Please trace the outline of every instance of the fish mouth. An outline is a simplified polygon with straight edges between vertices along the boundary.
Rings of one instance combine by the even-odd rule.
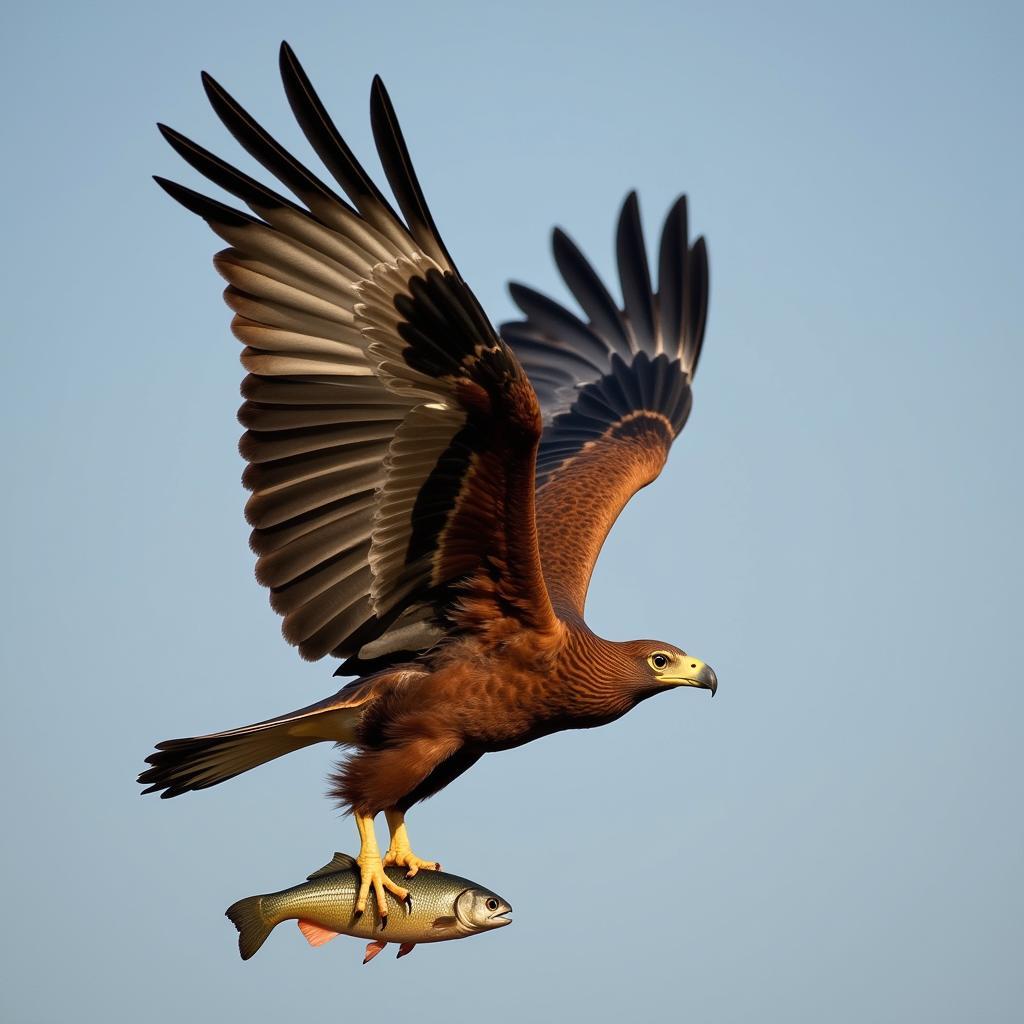
[[[488,924],[492,927],[502,927],[513,922],[509,915],[513,912],[511,906],[505,909],[497,912],[488,918]]]

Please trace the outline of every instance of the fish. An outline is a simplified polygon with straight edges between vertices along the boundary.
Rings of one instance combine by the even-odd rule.
[[[388,914],[380,915],[376,901],[370,901],[365,912],[356,914],[355,905],[359,884],[359,870],[356,860],[348,854],[336,853],[328,864],[307,876],[306,881],[281,891],[242,898],[227,909],[226,915],[237,929],[240,957],[247,961],[259,950],[277,924],[294,919],[309,945],[317,948],[341,934],[369,940],[362,963],[367,964],[392,941],[399,945],[398,958],[407,955],[418,943],[455,940],[510,925],[511,905],[496,893],[468,879],[439,871],[425,870],[408,879],[403,868],[389,867],[384,872],[409,891],[409,899],[401,905],[389,891],[386,895]]]

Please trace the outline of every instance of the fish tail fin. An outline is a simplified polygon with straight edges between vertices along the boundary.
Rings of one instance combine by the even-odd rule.
[[[262,896],[251,896],[238,901],[229,907],[225,913],[239,932],[239,950],[242,960],[248,960],[257,952],[275,926],[267,921],[262,910]]]

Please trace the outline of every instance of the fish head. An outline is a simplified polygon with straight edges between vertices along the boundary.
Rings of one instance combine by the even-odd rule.
[[[510,904],[495,893],[482,887],[472,887],[464,890],[457,897],[454,904],[454,913],[461,930],[467,933],[474,933],[499,928],[512,922],[508,916],[512,911]]]

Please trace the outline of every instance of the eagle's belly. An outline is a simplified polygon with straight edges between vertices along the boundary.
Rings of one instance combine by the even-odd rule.
[[[608,689],[575,684],[555,672],[523,671],[486,666],[479,662],[450,664],[412,680],[392,694],[393,701],[385,697],[366,711],[361,730],[361,744],[372,759],[364,767],[371,776],[381,771],[381,758],[402,760],[402,771],[421,761],[425,753],[438,750],[447,751],[399,797],[392,797],[392,803],[404,810],[450,784],[486,753],[511,749],[559,731],[593,727],[611,722],[629,710],[633,702]],[[402,758],[416,755],[408,764]],[[362,771],[348,770],[353,777]]]

